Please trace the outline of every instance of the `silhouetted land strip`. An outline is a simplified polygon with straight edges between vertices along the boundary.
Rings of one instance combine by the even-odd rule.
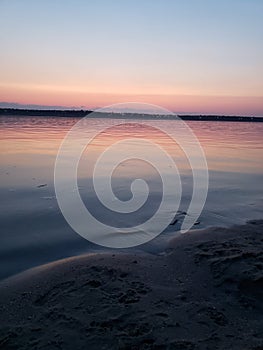
[[[93,111],[87,110],[45,110],[23,109],[4,108],[0,108],[0,116],[28,116],[61,117],[70,117],[81,118],[93,113]],[[243,116],[237,116],[215,115],[178,115],[182,120],[203,121],[214,121],[237,122],[263,122],[263,117]],[[144,119],[175,119],[175,116],[171,115],[159,115],[136,113],[123,113],[115,112],[117,113],[103,112],[96,112],[96,116],[95,114],[94,117],[108,118],[114,117],[115,118],[128,118],[135,119],[133,118]]]

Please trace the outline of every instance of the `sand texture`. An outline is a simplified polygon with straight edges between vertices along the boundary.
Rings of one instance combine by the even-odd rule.
[[[110,254],[94,254],[67,259],[33,269],[2,282],[0,288],[1,297],[0,308],[1,327],[0,342],[0,349],[70,349],[187,349],[218,349],[263,350],[263,221],[252,221],[246,225],[225,229],[216,228],[184,235],[171,241],[165,252],[159,255],[133,253],[121,254],[116,251]]]

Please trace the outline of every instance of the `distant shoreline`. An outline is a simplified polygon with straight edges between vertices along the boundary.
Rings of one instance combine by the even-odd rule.
[[[94,112],[90,110],[56,110],[52,109],[48,110],[26,109],[8,108],[0,108],[0,116],[23,116],[58,117],[69,117],[82,118]],[[263,122],[263,117],[243,116],[232,116],[222,115],[176,115],[183,120],[190,121],[212,121],[235,122]],[[114,118],[122,118],[140,119],[142,118],[147,119],[174,119],[174,115],[154,115],[150,114],[130,113],[120,113],[116,112],[112,113],[106,112],[96,112],[96,117],[100,114],[102,114],[98,117],[105,118],[111,118],[114,114]]]

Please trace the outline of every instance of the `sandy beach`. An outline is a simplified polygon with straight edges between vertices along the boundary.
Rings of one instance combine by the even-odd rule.
[[[263,350],[263,32],[263,0],[217,1],[115,1],[51,1],[0,1],[0,45],[1,49],[0,86],[0,350]]]
[[[262,321],[263,299],[263,221],[250,221],[247,225],[196,231],[171,240],[165,252],[158,255],[142,253],[119,253],[115,250],[112,254],[98,253],[66,259],[32,269],[3,281],[0,288],[1,298],[0,310],[1,324],[0,349],[188,349],[231,349],[258,350],[263,349],[263,325]]]

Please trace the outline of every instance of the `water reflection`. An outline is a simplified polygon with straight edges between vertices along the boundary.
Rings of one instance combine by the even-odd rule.
[[[53,171],[58,148],[63,138],[78,119],[74,118],[14,117],[0,117],[1,138],[0,143],[0,192],[2,200],[2,209],[0,213],[1,225],[1,241],[0,254],[3,264],[10,267],[0,271],[2,276],[9,275],[25,268],[62,257],[68,256],[96,248],[73,232],[62,217],[56,202],[53,184]],[[262,218],[263,178],[263,154],[262,149],[263,123],[188,122],[188,124],[199,139],[206,155],[210,174],[210,183],[207,203],[200,219],[200,228],[212,225],[229,225],[235,223],[243,223],[246,219]],[[161,132],[144,128],[139,124],[129,124],[113,129],[109,129],[94,139],[82,156],[78,172],[80,192],[85,203],[93,208],[94,215],[102,215],[107,222],[113,219],[102,211],[90,190],[92,169],[99,154],[111,144],[126,137],[147,138],[164,147],[176,162],[182,176],[183,194],[182,209],[190,199],[192,187],[191,171],[188,161],[180,148]],[[153,168],[145,163],[133,160],[121,164],[115,171],[112,183],[118,197],[124,201],[130,197],[130,182],[137,177],[147,179],[151,187],[150,205],[137,220],[142,221],[155,211],[160,199],[161,182]],[[99,124],[106,127],[110,127],[110,121],[106,119],[89,119],[87,133]],[[121,225],[131,225],[135,218],[126,219],[122,218],[113,218]],[[176,121],[169,120],[165,121],[170,129],[176,128]],[[111,159],[108,159],[104,169],[106,173],[111,167]],[[166,234],[177,229],[176,225],[168,228]],[[124,147],[137,147],[133,143]],[[164,163],[163,170],[169,172]]]

